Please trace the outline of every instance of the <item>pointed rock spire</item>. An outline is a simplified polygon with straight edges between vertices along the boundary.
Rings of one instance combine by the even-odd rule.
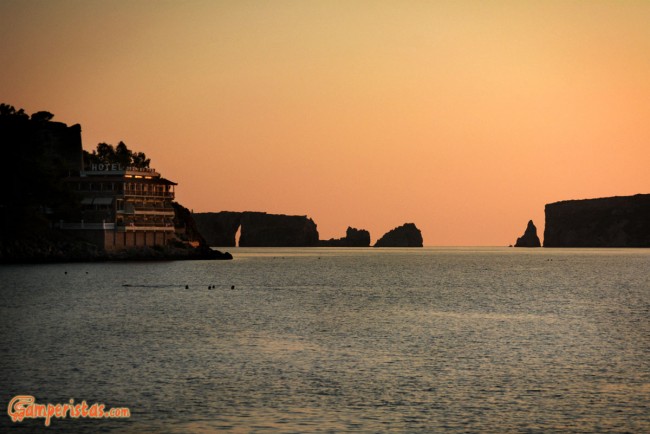
[[[524,233],[519,239],[518,237],[515,247],[541,247],[541,243],[537,234],[537,230],[532,220],[530,220]]]

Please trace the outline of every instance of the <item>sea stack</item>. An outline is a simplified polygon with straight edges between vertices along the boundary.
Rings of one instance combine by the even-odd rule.
[[[516,242],[515,247],[541,247],[541,243],[537,234],[537,230],[532,220],[530,220],[524,233],[522,237],[518,238]]]
[[[414,223],[407,223],[399,227],[393,229],[387,233],[375,243],[374,247],[423,247],[423,239],[420,231]]]

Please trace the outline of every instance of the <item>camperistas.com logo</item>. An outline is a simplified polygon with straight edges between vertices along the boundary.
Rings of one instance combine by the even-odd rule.
[[[7,412],[13,423],[21,422],[26,419],[44,419],[45,426],[49,426],[52,418],[57,418],[64,419],[68,417],[76,419],[81,418],[101,419],[114,418],[129,418],[131,414],[130,409],[125,407],[119,408],[106,408],[105,404],[101,403],[94,403],[89,405],[85,400],[75,404],[74,399],[70,399],[68,403],[60,404],[53,404],[49,403],[43,404],[37,403],[35,397],[30,395],[16,395],[9,403]]]

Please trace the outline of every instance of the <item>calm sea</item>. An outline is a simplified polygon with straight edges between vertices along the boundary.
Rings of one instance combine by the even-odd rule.
[[[43,419],[11,423],[6,408],[14,395],[33,395],[38,403],[96,402],[131,409],[129,420],[53,419],[48,431],[73,432],[365,432],[650,432],[650,250],[459,248],[391,249],[237,249],[234,261],[197,261],[0,266],[2,345],[0,349],[0,428],[26,432],[43,427]]]

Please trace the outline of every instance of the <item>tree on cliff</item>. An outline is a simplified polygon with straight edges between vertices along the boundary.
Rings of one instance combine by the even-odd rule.
[[[56,140],[48,140],[53,134],[60,140],[68,129],[67,125],[51,121],[54,115],[48,112],[36,112],[29,117],[22,108],[17,110],[12,106],[7,104],[0,104],[0,148],[3,154],[3,161],[11,162],[0,173],[0,181],[5,189],[0,198],[0,240],[21,239],[28,235],[36,238],[48,225],[48,219],[54,220],[75,214],[78,208],[79,200],[64,181],[69,172],[69,162],[64,155],[58,152],[61,148]]]
[[[30,117],[25,113],[24,109],[17,110],[11,105],[6,104],[2,103],[0,106],[0,116],[6,118],[12,117],[15,119],[22,119],[26,120]]]
[[[25,121],[30,120],[36,122],[48,122],[52,120],[54,116],[53,114],[47,111],[39,111],[32,114],[31,117],[21,108],[21,109],[16,110],[14,106],[4,103],[0,103],[0,115],[5,121],[10,120],[12,121],[21,120]]]
[[[47,122],[51,121],[54,116],[52,113],[45,111],[40,111],[32,114],[30,119],[33,121],[40,122]]]
[[[84,150],[83,153],[84,162],[87,164],[118,164],[124,168],[129,167],[148,168],[150,164],[150,159],[142,152],[134,152],[130,150],[124,142],[120,141],[116,147],[110,144],[104,143],[99,143],[96,149],[90,153]]]

